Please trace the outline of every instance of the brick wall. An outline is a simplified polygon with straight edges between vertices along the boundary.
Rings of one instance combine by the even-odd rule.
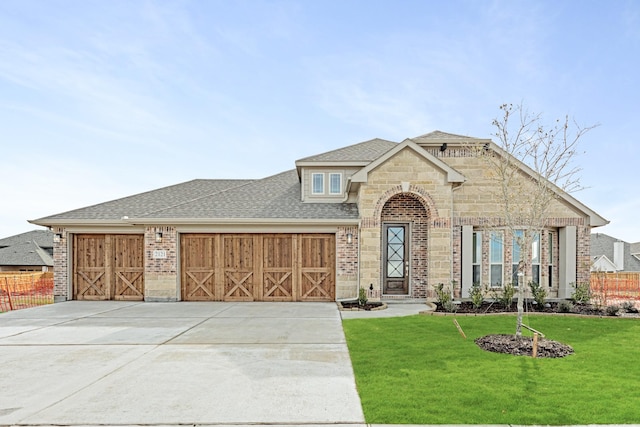
[[[393,197],[386,202],[382,209],[381,216],[381,222],[399,222],[410,223],[410,232],[409,239],[411,260],[410,283],[409,289],[411,297],[416,298],[427,298],[429,249],[428,245],[429,233],[429,217],[427,211],[417,197],[408,193],[402,193]],[[383,261],[381,256],[381,270],[384,271]]]
[[[68,275],[69,260],[68,253],[68,234],[64,228],[57,228],[52,230],[56,234],[61,235],[60,241],[53,244],[54,277],[54,298],[55,302],[71,300],[73,295],[69,295],[69,283],[70,283]]]
[[[177,262],[178,258],[177,253],[177,230],[173,227],[163,226],[165,227],[146,227],[144,236],[145,242],[145,274],[177,274]],[[167,258],[158,258],[154,257],[154,251],[163,251]],[[162,233],[161,242],[156,242],[156,233]]]

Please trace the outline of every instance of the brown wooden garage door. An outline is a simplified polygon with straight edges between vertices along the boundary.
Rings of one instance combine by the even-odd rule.
[[[73,237],[73,289],[74,299],[81,300],[144,300],[144,240],[143,235],[108,235],[80,234]]]
[[[335,236],[331,234],[181,234],[181,275],[182,299],[190,301],[335,301]]]

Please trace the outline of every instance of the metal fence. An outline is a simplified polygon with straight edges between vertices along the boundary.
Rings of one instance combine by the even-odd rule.
[[[0,312],[22,309],[46,304],[50,304],[54,302],[54,284],[52,272],[38,273],[1,272],[0,275]]]

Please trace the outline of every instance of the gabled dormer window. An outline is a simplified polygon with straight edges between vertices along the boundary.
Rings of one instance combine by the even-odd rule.
[[[311,174],[311,195],[318,196],[324,195],[325,196],[338,196],[342,194],[343,188],[343,174],[336,172],[315,172]]]
[[[312,176],[312,194],[324,194],[324,174],[322,173],[313,173]]]

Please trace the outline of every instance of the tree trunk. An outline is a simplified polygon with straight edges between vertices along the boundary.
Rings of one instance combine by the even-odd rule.
[[[522,337],[522,326],[523,314],[524,288],[523,283],[522,276],[519,272],[518,277],[518,287],[517,310],[517,316],[516,337]]]

